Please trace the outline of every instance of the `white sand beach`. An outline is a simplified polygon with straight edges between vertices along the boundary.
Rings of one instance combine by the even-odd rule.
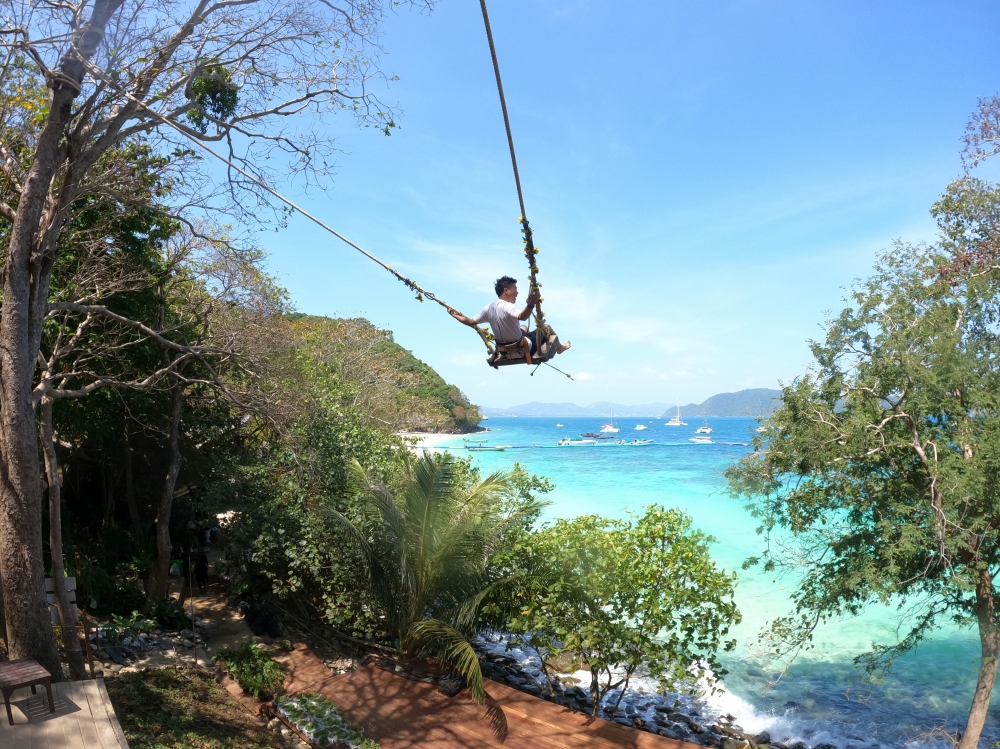
[[[397,436],[410,439],[415,439],[414,449],[420,449],[433,448],[446,445],[461,445],[462,435],[458,434],[418,432],[398,432]]]

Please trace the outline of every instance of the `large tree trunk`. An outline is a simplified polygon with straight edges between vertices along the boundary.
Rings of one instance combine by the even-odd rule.
[[[2,582],[0,582],[0,636],[3,640],[3,647],[0,651],[0,661],[7,660],[7,651],[9,647],[7,640],[6,622],[3,601],[3,589]]]
[[[53,97],[52,113],[40,137],[36,157],[25,186],[12,232],[4,270],[3,307],[0,319],[0,557],[10,653],[12,658],[32,657],[58,680],[63,676],[46,606],[41,531],[41,480],[32,390],[52,261],[36,258],[40,220],[57,159],[62,126],[60,119],[68,118],[71,101],[56,91]]]
[[[84,656],[76,630],[78,619],[78,612],[76,606],[69,603],[64,583],[65,573],[63,549],[61,505],[61,486],[58,462],[55,446],[52,416],[53,412],[53,401],[49,398],[43,398],[41,405],[41,428],[48,488],[50,537],[50,545],[56,604],[63,632],[63,640],[72,681],[87,679]]]
[[[996,677],[1000,652],[1000,635],[994,617],[993,580],[988,567],[980,571],[976,591],[976,611],[981,642],[981,662],[977,684],[965,730],[957,745],[957,749],[975,749],[978,745],[989,707],[992,690]]]
[[[48,115],[36,142],[33,159],[19,197],[4,264],[3,307],[0,319],[0,561],[10,656],[34,658],[58,680],[63,677],[45,599],[41,528],[41,478],[32,389],[44,318],[47,312],[48,292],[62,207],[49,195],[53,180],[65,157],[65,138],[73,103],[80,89],[85,61],[92,58],[104,35],[103,28],[122,0],[95,0],[91,17],[74,34],[55,74],[50,74],[51,95]]]
[[[183,385],[176,379],[171,388],[172,411],[169,432],[171,458],[156,516],[156,539],[157,555],[150,577],[145,608],[147,612],[158,601],[166,597],[170,562],[173,548],[171,543],[169,529],[173,498],[182,460],[179,445],[179,432],[183,403]]]
[[[144,535],[142,524],[136,500],[134,488],[133,467],[133,456],[128,437],[128,433],[126,432],[125,439],[124,462],[124,471],[126,502],[127,503],[133,527],[136,543],[141,543],[145,546],[143,541]]]

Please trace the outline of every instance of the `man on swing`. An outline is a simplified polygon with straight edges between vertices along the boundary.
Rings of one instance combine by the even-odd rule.
[[[495,282],[495,289],[498,299],[484,308],[475,318],[466,317],[456,310],[449,308],[449,313],[456,319],[472,328],[487,321],[499,346],[518,342],[523,347],[526,364],[532,364],[532,353],[538,353],[540,342],[537,329],[529,332],[526,326],[519,325],[521,321],[527,321],[540,298],[540,293],[536,287],[529,293],[526,306],[519,311],[514,304],[518,294],[516,279],[504,275]],[[571,342],[560,344],[557,336],[554,341],[556,353],[562,353],[571,347]],[[545,336],[554,335],[554,331],[546,324]]]

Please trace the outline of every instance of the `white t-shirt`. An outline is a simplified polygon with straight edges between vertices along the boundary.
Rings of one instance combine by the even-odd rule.
[[[488,322],[498,343],[505,344],[519,341],[523,335],[520,325],[521,322],[518,317],[520,311],[514,304],[498,298],[496,301],[487,306],[473,319],[476,324]]]

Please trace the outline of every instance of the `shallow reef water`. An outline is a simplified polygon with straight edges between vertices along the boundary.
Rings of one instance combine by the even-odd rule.
[[[758,633],[770,619],[788,611],[795,579],[740,568],[744,560],[762,550],[762,540],[754,531],[757,524],[738,500],[727,495],[723,471],[731,462],[745,454],[756,423],[752,418],[709,418],[714,445],[689,442],[703,419],[691,417],[685,427],[670,427],[654,417],[617,419],[618,439],[654,439],[651,445],[556,446],[560,439],[598,431],[608,419],[493,417],[482,425],[491,431],[475,436],[489,446],[510,446],[502,451],[467,451],[460,436],[444,441],[457,455],[470,455],[478,466],[489,471],[519,463],[531,472],[550,478],[556,486],[542,520],[590,514],[620,517],[654,503],[680,508],[693,517],[695,526],[715,537],[712,554],[719,566],[738,573],[737,599],[744,621],[732,631],[739,648],[722,659],[727,673],[722,694],[705,697],[695,709],[720,715],[731,714],[747,733],[769,732],[773,740],[792,747],[797,741],[813,748],[827,743],[841,749],[865,749],[869,747],[950,747],[944,733],[962,730],[973,693],[980,660],[977,633],[945,626],[915,651],[899,658],[881,683],[868,683],[852,660],[876,642],[891,642],[901,624],[895,608],[874,608],[857,618],[828,623],[816,632],[815,647],[799,658],[775,685],[776,670],[755,658]],[[1000,735],[1000,701],[995,692],[981,746],[990,746]],[[641,682],[636,686],[650,691],[655,687]]]

